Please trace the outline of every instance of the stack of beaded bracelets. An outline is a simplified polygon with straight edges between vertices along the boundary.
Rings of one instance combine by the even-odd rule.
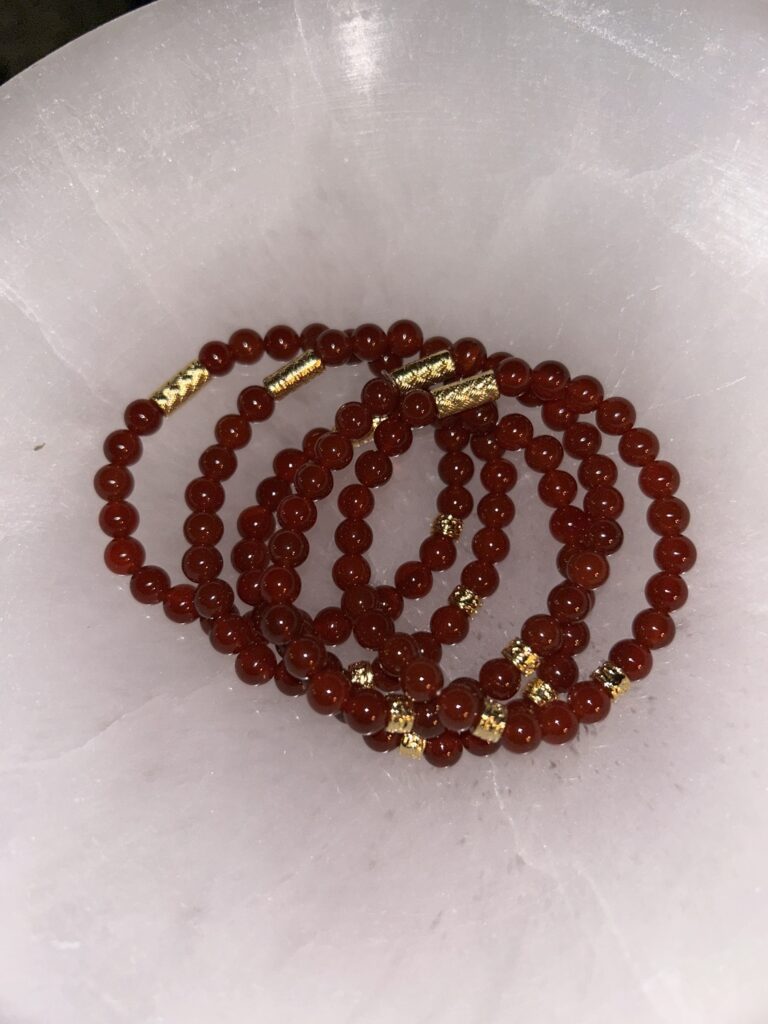
[[[696,561],[695,545],[684,535],[690,513],[678,496],[679,473],[660,458],[655,434],[635,425],[635,409],[624,397],[605,397],[600,383],[591,376],[571,377],[561,362],[544,361],[532,369],[521,359],[501,352],[489,355],[477,339],[424,338],[416,323],[402,319],[385,331],[371,323],[346,332],[311,323],[299,334],[282,324],[261,335],[241,328],[227,342],[207,342],[193,361],[151,397],[127,405],[124,428],[109,434],[103,447],[108,463],[95,474],[95,490],[105,502],[98,521],[110,539],[104,557],[110,571],[129,576],[132,595],[143,604],[161,604],[173,623],[199,621],[216,651],[232,656],[239,679],[248,684],[274,683],[288,696],[304,695],[315,712],[344,721],[376,752],[394,750],[440,767],[455,764],[465,750],[482,757],[503,748],[517,754],[573,739],[581,725],[603,720],[614,701],[652,670],[652,651],[670,643],[676,633],[671,613],[684,606],[688,590],[682,576]],[[200,476],[187,485],[184,534],[189,546],[181,563],[186,582],[173,585],[165,569],[145,563],[144,548],[134,536],[140,517],[128,498],[134,485],[130,468],[142,455],[142,437],[157,432],[164,419],[213,377],[227,374],[236,362],[253,364],[265,353],[285,365],[239,394],[236,412],[217,420],[214,443],[199,456]],[[511,493],[519,475],[508,454],[520,451],[528,467],[539,473],[538,496],[550,510],[550,531],[561,546],[555,565],[560,579],[549,592],[546,609],[529,616],[497,655],[481,665],[476,678],[463,677],[446,684],[440,665],[444,645],[458,644],[468,635],[472,618],[499,586],[499,568],[510,550],[506,530],[515,516]],[[299,446],[276,453],[272,475],[259,482],[254,503],[241,511],[231,561],[238,578],[235,588],[222,578],[223,484],[237,469],[236,451],[249,444],[254,424],[266,422],[278,402],[328,367],[366,361],[373,372],[359,398],[338,408],[333,428],[310,429]],[[639,470],[639,488],[651,500],[647,523],[659,537],[653,552],[658,571],[645,586],[646,607],[634,618],[631,637],[619,640],[585,680],[574,658],[590,644],[587,620],[599,588],[608,578],[610,556],[621,547],[623,498],[616,486],[617,464],[600,450],[605,436],[617,436],[620,459]],[[365,555],[374,541],[369,518],[377,490],[393,478],[393,459],[410,449],[414,428],[433,427],[442,488],[431,528],[416,557],[399,565],[391,584],[372,582],[373,570]],[[302,585],[298,569],[307,558],[318,502],[332,494],[335,473],[353,464],[355,480],[338,493],[337,559],[330,570],[341,600],[311,615],[297,605]],[[475,508],[480,524],[471,541],[472,558],[464,565],[447,603],[432,614],[429,630],[410,633],[395,627],[407,600],[422,599],[432,588],[434,574],[452,568],[463,528],[475,506],[467,486],[479,463],[483,495]],[[538,407],[549,434],[536,434],[531,420],[520,411],[500,415],[500,398],[515,398],[525,407]],[[352,638],[369,654],[345,667],[330,649]],[[577,477],[559,467],[566,454],[578,463]]]

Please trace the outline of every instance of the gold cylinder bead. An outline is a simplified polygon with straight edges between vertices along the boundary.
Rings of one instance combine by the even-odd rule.
[[[557,697],[557,692],[551,685],[543,680],[537,678],[530,681],[526,687],[523,696],[538,707],[542,707],[554,701]]]
[[[388,722],[385,728],[387,732],[403,734],[411,733],[415,723],[415,716],[413,706],[411,702],[408,698],[398,697],[393,697],[389,702],[389,715]]]
[[[423,737],[413,732],[407,732],[402,735],[399,748],[399,752],[404,756],[414,759],[422,758],[424,752],[426,741]]]
[[[474,616],[479,610],[482,605],[482,599],[475,593],[467,587],[460,585],[454,589],[449,598],[449,603],[457,607],[470,616]]]
[[[507,709],[504,704],[487,698],[484,703],[478,723],[471,733],[478,738],[490,743],[498,743],[501,739],[507,720]]]
[[[463,521],[459,518],[449,513],[447,514],[439,514],[433,521],[431,531],[432,535],[443,535],[453,540],[459,539],[463,528]]]
[[[309,381],[322,372],[325,367],[319,356],[312,349],[301,353],[271,374],[264,378],[263,385],[276,401]]]
[[[503,657],[507,660],[525,676],[533,675],[540,663],[540,658],[521,638],[515,638],[503,649],[502,653]]]
[[[345,671],[347,677],[352,685],[356,685],[368,688],[373,687],[374,683],[374,675],[372,667],[370,663],[363,661],[358,661],[349,665]]]
[[[442,419],[498,399],[500,395],[494,372],[490,370],[471,377],[438,387],[432,391],[436,404],[438,418]]]
[[[630,680],[620,668],[608,662],[603,662],[592,674],[592,678],[608,691],[614,700],[628,692],[630,688]]]
[[[185,367],[153,394],[150,400],[154,402],[166,416],[170,414],[206,384],[210,376],[209,371],[198,360],[194,360]]]
[[[397,369],[391,372],[388,376],[402,394],[420,388],[425,389],[444,381],[448,380],[456,374],[456,366],[452,353],[446,350],[441,350]]]

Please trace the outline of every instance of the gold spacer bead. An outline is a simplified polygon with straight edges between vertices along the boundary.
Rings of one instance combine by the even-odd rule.
[[[402,735],[399,748],[399,752],[404,756],[414,759],[422,758],[424,752],[426,741],[423,737],[413,732],[407,732]]]
[[[502,650],[502,656],[516,667],[523,675],[528,676],[533,675],[538,667],[540,662],[539,656],[535,653],[531,647],[526,644],[519,638],[515,638]]]
[[[592,674],[592,678],[606,689],[614,700],[621,696],[625,695],[630,689],[631,684],[629,679],[623,671],[618,667],[609,662],[603,662]]]
[[[438,387],[432,391],[435,400],[438,418],[442,419],[498,399],[500,395],[494,371],[489,370],[471,377]]]
[[[471,590],[463,585],[459,585],[453,591],[449,597],[449,603],[457,607],[470,616],[476,615],[483,603],[481,598]]]
[[[373,687],[374,683],[374,674],[371,664],[365,661],[358,661],[349,665],[345,671],[345,673],[351,684],[369,688]]]
[[[388,374],[389,378],[402,394],[418,388],[428,388],[433,385],[447,380],[456,375],[456,366],[452,353],[446,350],[441,350],[428,356],[392,371]]]
[[[391,733],[407,734],[412,732],[415,721],[415,714],[411,701],[407,698],[395,696],[389,700],[389,718],[385,730]]]
[[[181,370],[152,395],[150,399],[158,406],[164,415],[169,415],[189,398],[204,386],[209,379],[210,373],[198,360],[194,360]]]
[[[431,529],[432,535],[443,535],[453,540],[459,539],[463,528],[463,521],[459,518],[449,513],[437,515],[433,521]]]
[[[271,374],[264,378],[263,385],[269,392],[275,400],[280,399],[312,379],[323,371],[325,367],[319,356],[313,350],[307,350],[286,363]]]
[[[498,743],[501,739],[507,720],[507,709],[505,705],[494,700],[486,699],[484,703],[478,723],[472,731],[473,735],[489,743]]]
[[[522,695],[538,707],[543,707],[557,699],[557,692],[550,684],[536,677],[528,683]]]

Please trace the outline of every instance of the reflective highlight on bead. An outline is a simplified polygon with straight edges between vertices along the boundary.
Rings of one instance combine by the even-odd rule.
[[[486,742],[493,743],[500,742],[507,720],[507,710],[505,704],[489,699],[485,699],[478,723],[472,731],[472,735]]]
[[[276,401],[282,398],[318,375],[325,369],[323,362],[317,354],[310,349],[305,352],[301,353],[268,376],[264,378],[263,385]]]
[[[532,676],[538,668],[540,661],[539,655],[534,652],[532,648],[528,645],[520,638],[515,638],[503,649],[502,653],[503,657],[516,667],[524,676]]]
[[[609,662],[603,662],[592,674],[592,678],[606,689],[614,700],[628,692],[630,688],[631,684],[629,679],[621,669]]]

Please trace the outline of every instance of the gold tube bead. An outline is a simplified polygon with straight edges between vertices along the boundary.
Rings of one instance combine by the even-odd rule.
[[[525,676],[533,675],[540,663],[540,658],[521,638],[515,638],[502,650],[502,656],[521,672]]]
[[[209,370],[196,359],[182,369],[151,396],[150,400],[154,402],[166,416],[170,414],[206,384],[210,376]]]
[[[490,370],[471,377],[435,388],[432,392],[435,400],[438,418],[442,419],[498,399],[500,395],[494,371]]]
[[[431,529],[432,535],[443,535],[453,540],[459,539],[463,528],[463,521],[459,518],[449,513],[437,515],[433,521]]]
[[[389,701],[389,715],[388,722],[384,729],[391,733],[406,734],[412,732],[415,722],[415,715],[412,703],[407,697],[394,696]]]
[[[313,350],[307,350],[286,363],[271,374],[264,378],[263,385],[275,400],[279,400],[312,379],[323,371],[325,367],[319,356]]]
[[[628,692],[631,684],[629,679],[623,671],[618,667],[609,662],[603,662],[592,674],[592,678],[607,690],[614,700]]]
[[[456,366],[452,353],[446,350],[441,350],[390,372],[388,376],[402,394],[420,388],[426,389],[435,384],[448,380],[456,374]]]
[[[552,702],[557,698],[557,693],[551,685],[543,680],[536,678],[528,683],[524,691],[523,696],[538,707],[543,707]]]
[[[345,671],[345,673],[351,684],[369,688],[373,687],[374,683],[374,674],[371,664],[365,661],[359,661],[350,664]]]
[[[479,610],[482,605],[482,598],[466,586],[458,585],[453,591],[449,597],[449,603],[457,607],[470,616],[474,616]]]
[[[498,743],[501,739],[507,720],[507,709],[504,704],[487,698],[484,702],[479,721],[471,733],[478,738],[490,743]]]
[[[414,759],[422,758],[425,749],[426,741],[423,737],[413,732],[408,732],[403,734],[400,741],[399,750],[401,755]]]

